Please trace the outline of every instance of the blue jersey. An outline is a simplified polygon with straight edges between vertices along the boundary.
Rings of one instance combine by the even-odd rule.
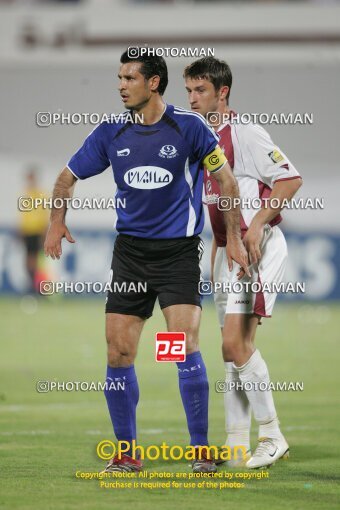
[[[146,125],[125,121],[124,115],[119,116],[117,122],[104,122],[94,129],[82,146],[66,165],[77,178],[84,179],[102,173],[108,166],[112,166],[114,179],[117,186],[116,199],[121,199],[125,204],[125,208],[116,208],[117,218],[116,228],[119,233],[150,239],[164,239],[186,237],[197,235],[201,232],[204,224],[204,215],[202,203],[203,173],[203,159],[214,150],[218,143],[218,137],[200,114],[167,105],[162,117],[156,124]]]

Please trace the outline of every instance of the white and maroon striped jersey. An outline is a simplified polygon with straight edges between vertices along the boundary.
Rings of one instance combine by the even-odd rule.
[[[219,144],[227,157],[230,166],[238,183],[241,202],[241,231],[244,236],[253,218],[259,209],[259,199],[269,198],[274,182],[293,179],[300,177],[296,169],[288,158],[272,140],[270,136],[263,127],[255,124],[244,124],[229,122],[220,127],[218,131],[220,138]],[[209,173],[205,168],[205,195],[213,231],[217,246],[226,246],[226,231],[222,212],[218,209],[217,204],[220,193],[219,186],[215,179],[210,177]],[[281,222],[282,218],[279,213],[269,224],[273,226]]]

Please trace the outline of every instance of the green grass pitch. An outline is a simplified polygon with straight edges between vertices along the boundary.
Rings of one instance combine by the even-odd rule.
[[[96,457],[95,448],[99,440],[113,438],[104,395],[99,392],[53,392],[39,395],[35,387],[37,380],[78,381],[104,381],[106,360],[103,304],[98,300],[68,300],[40,299],[35,313],[28,313],[20,299],[2,299],[0,303],[1,318],[0,395],[0,508],[27,510],[95,510],[133,507],[137,510],[182,508],[186,510],[209,508],[262,509],[331,509],[340,507],[339,421],[340,417],[339,393],[339,305],[292,305],[278,304],[272,319],[265,321],[258,331],[257,345],[269,366],[272,381],[303,381],[303,392],[276,392],[274,396],[283,431],[291,447],[291,456],[288,462],[280,461],[270,469],[268,479],[247,481],[244,489],[165,489],[100,489],[98,480],[84,481],[75,478],[75,471],[99,471],[105,463]],[[139,443],[143,445],[163,443],[187,445],[188,437],[178,389],[176,367],[171,364],[157,364],[154,360],[154,332],[165,330],[161,312],[157,308],[154,315],[147,323],[143,332],[136,365],[140,386],[140,401],[138,409]],[[208,302],[204,306],[201,327],[201,349],[207,366],[210,383],[210,440],[212,444],[221,444],[225,439],[224,426],[223,395],[215,392],[213,383],[225,376],[220,354],[220,334],[213,305]],[[186,461],[174,462],[147,462],[147,470],[191,472]],[[252,434],[252,446],[256,441],[255,427]]]

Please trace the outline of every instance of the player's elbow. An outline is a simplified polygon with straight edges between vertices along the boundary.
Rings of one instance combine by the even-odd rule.
[[[296,191],[302,186],[303,182],[303,181],[301,177],[296,178],[298,179],[294,179],[296,188]]]

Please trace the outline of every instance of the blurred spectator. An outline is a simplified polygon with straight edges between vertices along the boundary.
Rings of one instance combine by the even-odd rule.
[[[36,292],[38,287],[39,281],[38,269],[39,265],[39,254],[42,248],[48,224],[49,218],[48,210],[41,205],[38,206],[34,203],[37,198],[46,198],[46,196],[40,187],[37,181],[37,175],[35,169],[30,169],[26,176],[26,188],[22,196],[27,199],[25,207],[26,211],[21,211],[20,216],[20,223],[19,228],[26,251],[26,267],[30,281],[30,292]]]

